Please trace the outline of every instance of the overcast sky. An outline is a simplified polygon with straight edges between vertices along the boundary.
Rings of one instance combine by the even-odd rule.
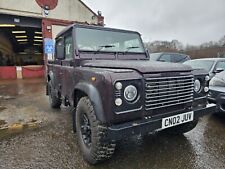
[[[107,27],[111,27],[135,30],[141,33],[144,40],[145,41],[162,40],[166,40],[170,41],[176,39],[186,44],[191,44],[195,45],[212,40],[215,41],[219,40],[221,37],[225,35],[225,0],[83,0],[88,6],[96,12],[96,11],[100,10],[105,18],[105,23]]]

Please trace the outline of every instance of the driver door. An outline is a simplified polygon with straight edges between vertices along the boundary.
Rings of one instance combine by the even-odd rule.
[[[73,44],[72,33],[71,32],[67,34],[66,34],[64,38],[64,52],[65,56],[64,60],[62,60],[62,95],[65,100],[65,101],[69,100],[72,95],[71,95],[73,91],[73,86],[75,78],[73,75],[74,73],[74,49]]]

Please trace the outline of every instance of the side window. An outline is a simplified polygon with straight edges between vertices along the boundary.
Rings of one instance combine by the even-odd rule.
[[[72,59],[73,57],[73,51],[72,40],[72,36],[70,35],[71,36],[66,36],[65,39],[65,58],[68,59]]]
[[[225,61],[221,61],[217,63],[216,68],[216,69],[220,68],[218,69],[224,69],[225,71]]]
[[[59,38],[61,39],[56,40],[56,49],[55,53],[56,51],[55,55],[55,59],[63,59],[64,57],[64,47],[63,38]]]
[[[171,55],[165,54],[161,56],[159,60],[160,61],[167,62],[171,62]]]

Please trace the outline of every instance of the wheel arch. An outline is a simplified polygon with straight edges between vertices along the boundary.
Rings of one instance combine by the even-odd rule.
[[[95,88],[92,84],[84,83],[79,83],[75,86],[73,94],[74,102],[74,107],[76,107],[79,100],[81,98],[85,96],[87,96],[90,100],[92,104],[98,120],[104,123],[106,120],[104,113],[103,107],[102,100],[100,96],[100,94],[96,87]]]

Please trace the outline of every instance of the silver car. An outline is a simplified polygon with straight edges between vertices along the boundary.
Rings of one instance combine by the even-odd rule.
[[[219,73],[211,79],[210,84],[209,82],[210,87],[209,85],[210,90],[208,99],[209,99],[210,102],[218,104],[217,105],[217,112],[221,112],[225,113],[225,71],[224,71],[220,73]]]
[[[209,73],[210,79],[216,75],[216,74],[221,72],[225,70],[225,58],[206,58],[202,59],[198,59],[190,60],[183,63],[190,66],[194,69],[204,69]]]

